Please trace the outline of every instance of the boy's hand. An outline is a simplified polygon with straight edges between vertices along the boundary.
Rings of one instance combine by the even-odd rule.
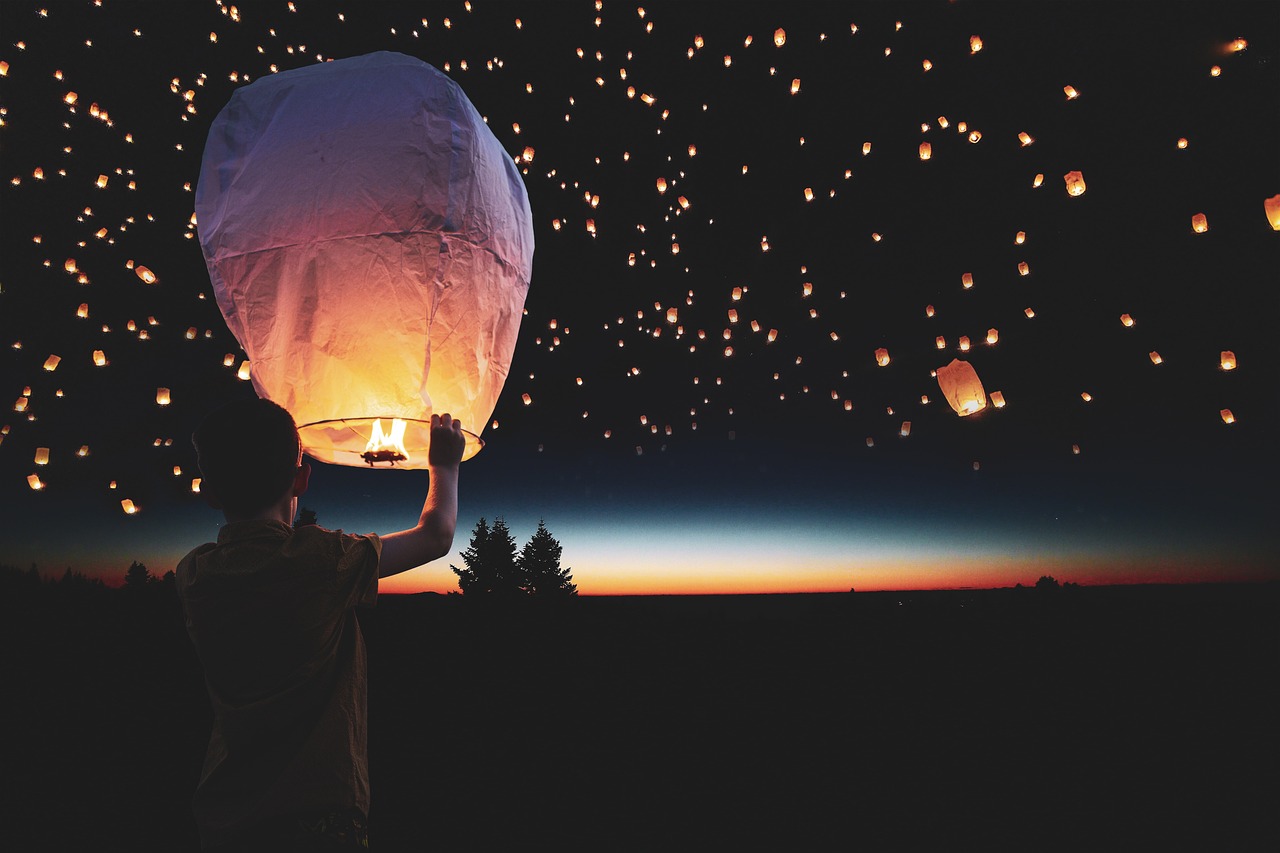
[[[461,421],[453,419],[449,413],[441,415],[432,414],[431,419],[430,442],[428,456],[428,464],[433,467],[456,466],[460,463],[466,442],[461,429]]]

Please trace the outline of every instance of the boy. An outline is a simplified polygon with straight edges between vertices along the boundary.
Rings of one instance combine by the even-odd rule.
[[[193,807],[204,851],[337,850],[368,847],[367,688],[366,651],[355,607],[375,604],[378,580],[448,554],[456,527],[458,469],[465,443],[460,422],[445,414],[430,417],[429,490],[417,526],[384,536],[346,534],[313,526],[292,528],[299,498],[308,488],[310,466],[303,462],[297,429],[288,412],[272,402],[257,399],[223,406],[206,417],[193,436],[202,476],[202,495],[227,518],[215,544],[200,545],[181,561],[175,572],[187,628],[203,666],[215,719]]]

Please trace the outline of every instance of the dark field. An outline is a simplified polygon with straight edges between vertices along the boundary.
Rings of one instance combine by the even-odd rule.
[[[1280,800],[1280,590],[1275,586],[1154,587],[738,597],[584,599],[494,606],[453,596],[383,597],[365,622],[369,642],[373,842],[381,850],[1098,849],[1280,850],[1276,803]],[[201,676],[169,587],[159,583],[140,591],[35,589],[3,597],[4,850],[193,850],[197,844],[188,811],[210,722]]]

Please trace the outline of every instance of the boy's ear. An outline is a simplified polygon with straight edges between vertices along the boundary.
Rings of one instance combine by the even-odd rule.
[[[299,467],[295,475],[292,494],[293,497],[301,497],[308,489],[311,470],[309,463],[303,462]]]

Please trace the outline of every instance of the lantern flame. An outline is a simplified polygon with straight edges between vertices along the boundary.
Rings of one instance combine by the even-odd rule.
[[[361,457],[372,467],[379,462],[386,462],[390,465],[409,461],[409,456],[404,444],[406,422],[399,418],[393,418],[389,435],[384,433],[380,417],[373,420],[371,436]]]

